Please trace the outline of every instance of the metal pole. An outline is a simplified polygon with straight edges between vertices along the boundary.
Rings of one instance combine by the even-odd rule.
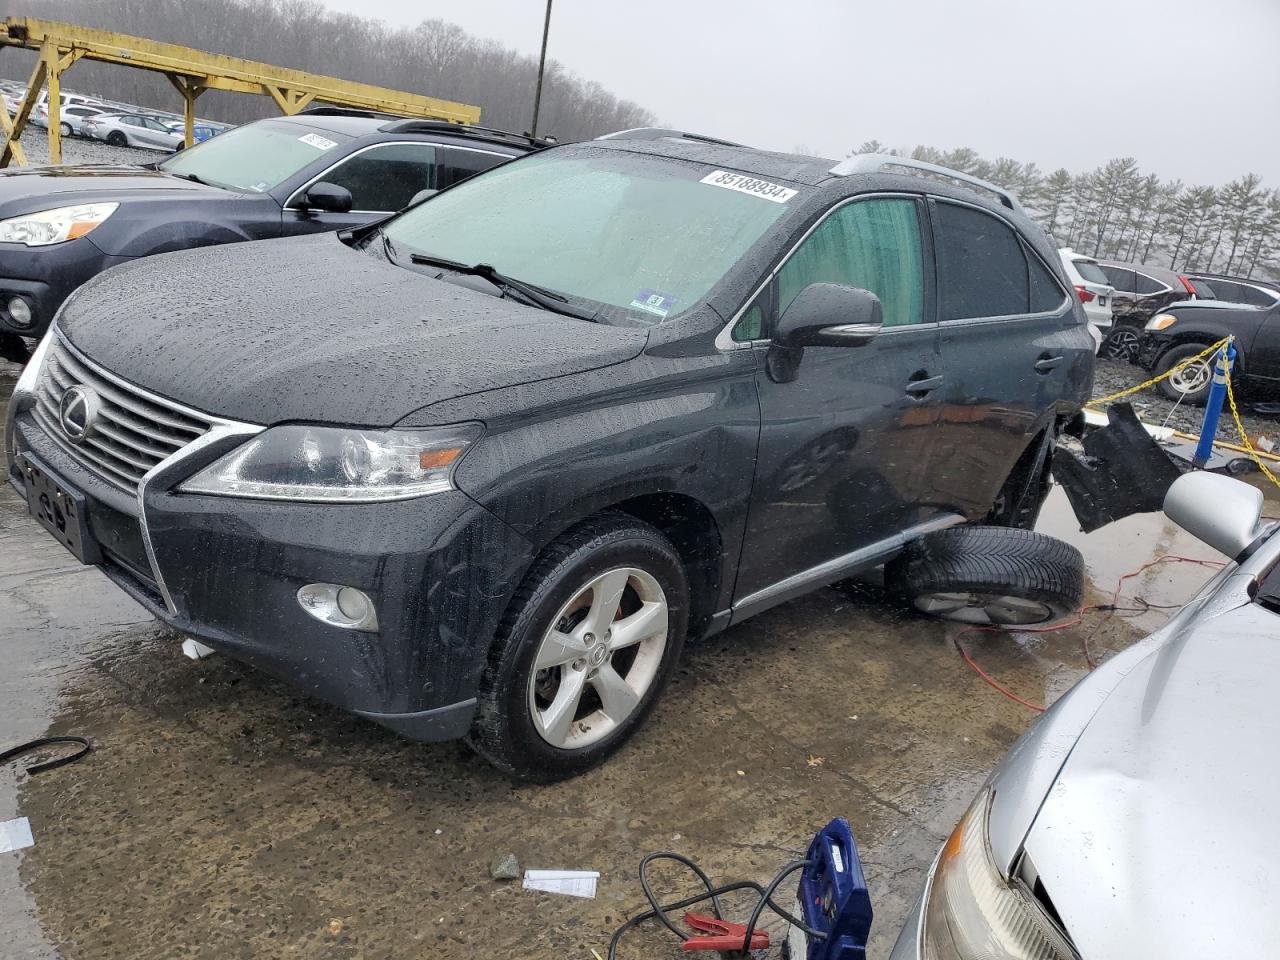
[[[1210,458],[1221,412],[1226,393],[1228,380],[1236,353],[1232,338],[1214,357],[1214,369],[1209,393],[1206,400],[1205,411],[1201,433],[1193,459],[1193,467],[1202,470]]]
[[[546,10],[537,78],[532,122],[531,135],[537,137],[541,97],[542,92],[552,5],[552,0],[547,0]]]

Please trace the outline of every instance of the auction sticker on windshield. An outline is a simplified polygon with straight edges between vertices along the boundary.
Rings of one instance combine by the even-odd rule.
[[[311,133],[301,136],[297,139],[320,150],[327,150],[337,146],[336,142],[322,136]]]
[[[797,194],[797,190],[767,181],[732,172],[718,170],[702,178],[700,182],[744,193],[777,203],[784,203]]]

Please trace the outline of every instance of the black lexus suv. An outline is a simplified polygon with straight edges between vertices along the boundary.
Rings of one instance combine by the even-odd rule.
[[[1078,414],[1092,386],[1093,340],[1052,245],[1007,194],[989,196],[921,174],[915,161],[861,155],[836,164],[659,132],[631,131],[621,137],[544,149],[465,181],[374,227],[152,257],[105,272],[72,295],[17,384],[6,428],[10,478],[46,530],[179,631],[414,739],[464,738],[510,774],[544,781],[578,773],[612,753],[641,723],[674,670],[682,646],[791,598],[888,561],[922,535],[971,522],[1024,527],[1044,496],[1053,438]],[[1011,604],[1002,623],[1046,619],[1044,606]]]
[[[544,144],[526,137],[445,122],[407,119],[321,106],[302,114],[259,121],[239,127],[159,162],[143,165],[62,165],[0,170],[0,340],[13,360],[17,337],[37,338],[43,334],[60,304],[71,291],[104,269],[141,257],[193,247],[335,230],[367,223],[404,208],[423,190],[438,190]]]

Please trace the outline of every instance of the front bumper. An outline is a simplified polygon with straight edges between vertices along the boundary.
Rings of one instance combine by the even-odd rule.
[[[13,333],[37,339],[45,333],[58,309],[69,294],[85,282],[111,266],[126,262],[131,258],[105,255],[87,236],[66,242],[40,247],[30,247],[16,243],[0,243],[0,333]],[[22,295],[32,307],[33,323],[25,327],[16,324],[8,314],[7,303],[15,295]]]
[[[1140,335],[1137,361],[1141,367],[1149,371],[1154,369],[1161,355],[1174,345],[1173,339],[1164,333],[1143,331]]]
[[[406,501],[338,505],[272,502],[177,494],[172,487],[243,440],[232,436],[181,460],[181,477],[163,468],[136,498],[101,480],[23,413],[14,421],[16,450],[31,452],[87,497],[90,528],[102,549],[104,573],[166,623],[229,656],[248,663],[313,696],[359,714],[415,739],[451,739],[467,732],[474,712],[474,696],[498,620],[532,554],[529,542],[458,490]],[[379,632],[358,632],[323,623],[304,611],[297,600],[297,589],[313,581],[354,586],[371,595],[378,610]],[[154,562],[147,552],[145,532],[149,536]]]

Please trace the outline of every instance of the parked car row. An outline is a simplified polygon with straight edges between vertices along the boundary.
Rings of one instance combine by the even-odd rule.
[[[102,140],[115,146],[172,151],[181,149],[185,141],[185,125],[183,119],[170,114],[142,110],[78,94],[65,92],[60,95],[59,128],[64,137],[76,136]],[[30,123],[48,129],[51,117],[47,90],[42,90],[31,112]],[[21,107],[26,88],[5,80],[9,86],[3,89],[5,105],[12,113]],[[192,132],[197,143],[210,138],[228,128],[207,121],[198,121]]]
[[[1266,311],[1280,303],[1280,285],[1254,279],[1213,274],[1183,273],[1157,266],[1096,259],[1064,247],[1059,252],[1088,318],[1102,333],[1100,355],[1141,364],[1160,373],[1199,351],[1188,349],[1193,343],[1205,347],[1224,334],[1210,335],[1226,327],[1212,323],[1192,329],[1188,322],[1178,329],[1187,333],[1177,337],[1145,336],[1143,332],[1158,333],[1174,322],[1174,317],[1210,317],[1225,319],[1228,314],[1194,314],[1193,306],[1226,308],[1241,317],[1250,337],[1262,332],[1262,343],[1271,335],[1262,331],[1266,323],[1252,323],[1259,316],[1239,308],[1256,308]],[[1186,374],[1176,374],[1160,388],[1170,398],[1200,402],[1208,392],[1208,368],[1197,365]],[[1164,318],[1151,325],[1158,314]],[[1255,378],[1254,387],[1263,385]]]

